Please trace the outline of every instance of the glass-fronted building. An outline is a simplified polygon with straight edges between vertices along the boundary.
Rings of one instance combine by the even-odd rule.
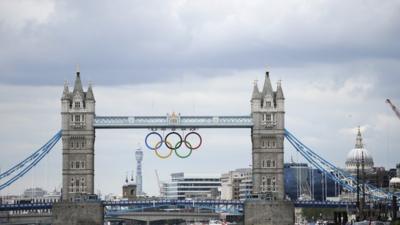
[[[221,182],[219,174],[209,174],[185,173],[182,172],[178,173],[171,173],[171,182],[165,183],[163,185],[162,192],[163,190],[162,196],[169,199],[177,199],[181,200],[188,199],[215,199],[219,198],[220,194]]]
[[[307,200],[311,199],[318,200],[325,200],[330,197],[335,197],[339,196],[340,192],[340,186],[323,173],[321,173],[318,169],[314,169],[310,167],[305,163],[286,163],[284,167],[285,186],[285,190],[286,194],[290,199],[295,200]]]

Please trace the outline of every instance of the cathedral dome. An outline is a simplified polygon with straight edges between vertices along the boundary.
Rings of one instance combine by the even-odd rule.
[[[354,173],[355,173],[357,169],[357,165],[359,165],[359,169],[361,173],[362,166],[362,162],[364,161],[364,169],[366,172],[371,171],[374,165],[373,159],[372,157],[364,147],[363,143],[362,142],[362,138],[361,134],[360,129],[358,129],[358,133],[357,135],[355,148],[350,151],[347,156],[345,164],[346,164],[346,168],[349,172]]]
[[[389,187],[390,189],[388,190],[396,192],[400,190],[400,178],[398,177],[395,177],[391,178],[391,179],[389,183]]]
[[[363,148],[359,149],[355,148],[356,149],[352,149],[348,154],[346,160],[346,168],[352,167],[356,168],[357,165],[355,164],[359,163],[361,169],[362,158],[363,160],[364,158],[364,167],[367,168],[372,168],[374,165],[373,159],[370,155],[367,150]]]
[[[393,177],[392,179],[391,177],[390,184],[395,184],[400,185],[400,178],[398,177]]]

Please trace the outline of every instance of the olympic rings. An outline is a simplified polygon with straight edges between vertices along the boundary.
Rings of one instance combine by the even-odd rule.
[[[175,154],[180,158],[185,158],[189,157],[192,153],[192,151],[198,149],[202,144],[202,138],[199,133],[192,131],[188,133],[182,139],[182,136],[178,133],[174,131],[173,131],[169,133],[163,139],[162,135],[157,132],[153,131],[146,135],[145,140],[145,146],[151,150],[154,150],[156,155],[157,156],[162,159],[165,159],[171,156],[173,151],[175,151]],[[199,143],[195,146],[192,145],[187,139],[194,134],[199,139]],[[148,143],[148,138],[153,135],[157,135],[155,136],[160,140],[153,145]],[[181,147],[183,143],[188,150],[189,148],[189,152],[186,154],[181,154],[177,151]],[[169,151],[166,155],[163,155],[159,153],[159,149],[161,148],[164,143],[166,147]],[[175,142],[177,143],[170,143],[172,142],[168,140],[173,135],[178,137],[178,141]]]

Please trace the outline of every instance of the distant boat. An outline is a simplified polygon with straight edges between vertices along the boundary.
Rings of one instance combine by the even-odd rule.
[[[376,221],[368,221],[364,220],[366,221],[355,222],[354,225],[390,225],[390,222]]]
[[[209,223],[209,225],[223,225],[224,223],[218,220],[210,220]]]

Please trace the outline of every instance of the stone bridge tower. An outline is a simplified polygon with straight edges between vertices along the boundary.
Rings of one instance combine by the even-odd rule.
[[[284,176],[284,120],[285,116],[284,101],[285,101],[282,88],[279,81],[276,91],[273,90],[268,72],[266,72],[264,84],[262,91],[259,91],[257,84],[255,82],[251,102],[251,113],[253,121],[253,126],[251,134],[252,142],[252,162],[253,184],[253,195],[258,198],[249,199],[245,201],[244,212],[244,224],[249,225],[294,225],[294,207],[291,202],[285,200]]]
[[[267,199],[276,200],[283,200],[285,195],[283,174],[284,166],[284,106],[284,97],[281,85],[278,83],[276,91],[273,90],[268,72],[266,72],[264,84],[262,91],[260,92],[256,82],[254,86],[251,102],[251,112],[254,124],[252,131],[252,142],[253,190],[253,194]]]
[[[62,177],[63,181],[62,190],[62,201],[77,201],[85,199],[90,194],[94,194],[94,152],[95,130],[93,125],[95,114],[95,101],[91,85],[90,84],[86,93],[83,89],[79,71],[77,72],[73,90],[74,91],[70,92],[66,83],[64,89],[61,100],[62,106],[61,114],[62,116],[62,162]]]

